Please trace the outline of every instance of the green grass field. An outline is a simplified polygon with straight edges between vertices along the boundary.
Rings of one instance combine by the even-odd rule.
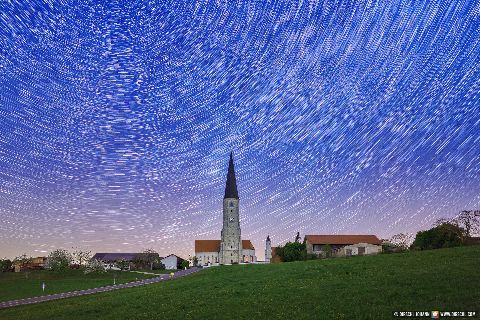
[[[153,277],[150,275],[128,272],[109,272],[102,274],[92,274],[84,275],[82,271],[78,270],[69,270],[64,273],[59,273],[43,270],[37,271],[14,273],[10,272],[6,273],[0,273],[0,301],[4,301],[50,294],[92,288],[104,286],[113,284],[114,276],[116,284]],[[43,281],[47,285],[44,294],[41,287]]]
[[[477,269],[480,264],[480,246],[466,247],[385,255],[344,258],[266,265],[241,265],[210,268],[181,279],[135,288],[8,309],[0,310],[0,319],[90,319],[94,318],[111,319],[264,319],[268,318],[289,319],[392,319],[392,311],[471,310],[480,311],[480,274]]]

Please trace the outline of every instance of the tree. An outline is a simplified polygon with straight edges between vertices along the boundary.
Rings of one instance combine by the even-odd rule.
[[[182,260],[181,267],[182,269],[189,268],[190,264],[189,261],[185,260],[183,262]]]
[[[422,231],[418,232],[414,241],[410,248],[420,250],[429,249],[433,249],[460,246],[464,244],[465,234],[465,230],[462,228],[452,223],[445,223],[430,229],[426,231]]]
[[[64,249],[56,249],[49,254],[47,258],[46,267],[51,270],[56,271],[64,271],[68,269],[72,263],[73,262],[73,258],[71,254],[71,253]]]
[[[298,231],[297,234],[295,238],[295,242],[298,243],[300,242],[300,234]]]
[[[86,274],[93,273],[102,273],[106,272],[106,271],[104,263],[96,259],[91,259],[87,264],[85,267],[84,273]]]
[[[116,266],[122,270],[126,270],[129,269],[130,264],[129,261],[128,261],[124,259],[120,259],[115,262]]]
[[[157,252],[153,249],[149,248],[142,251],[136,258],[136,263],[140,265],[143,268],[147,267],[151,270],[153,270],[154,263],[156,263],[160,262],[159,256]]]
[[[282,253],[283,255],[282,260],[286,262],[293,261],[305,260],[306,258],[306,247],[304,243],[292,242],[294,243],[288,242],[287,242],[283,248]]]
[[[72,260],[74,264],[76,264],[81,267],[85,267],[86,264],[91,260],[92,256],[91,252],[90,251],[82,250],[79,248],[71,248],[73,249],[72,256]]]
[[[0,272],[6,272],[11,270],[12,266],[12,261],[8,259],[5,258],[0,260]]]
[[[27,256],[25,253],[21,255],[14,258],[13,263],[13,264],[17,264],[21,266],[23,266],[32,263],[32,257]]]
[[[457,223],[458,225],[464,229],[467,237],[469,237],[479,232],[480,230],[480,211],[476,210],[463,210],[453,221]]]
[[[323,246],[322,250],[325,254],[326,259],[327,258],[331,257],[332,253],[332,249],[331,245],[327,244]]]
[[[393,251],[403,251],[407,250],[409,246],[412,241],[411,240],[413,236],[410,234],[400,233],[392,236],[389,240],[390,243],[394,246]]]

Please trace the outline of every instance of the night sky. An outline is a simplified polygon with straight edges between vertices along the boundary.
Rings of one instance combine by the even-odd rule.
[[[265,236],[270,235],[274,245],[293,239],[296,234],[374,234],[383,239],[400,232],[414,233],[430,227],[436,219],[454,217],[462,209],[480,209],[480,1],[281,1],[42,1],[6,1],[0,1],[0,257],[14,257],[22,253],[44,255],[56,248],[80,247],[95,252],[134,252],[151,247],[163,255],[174,253],[185,258],[194,254],[194,239],[220,239],[222,205],[229,155],[233,150],[240,201],[242,239],[252,239],[259,259],[263,259]]]

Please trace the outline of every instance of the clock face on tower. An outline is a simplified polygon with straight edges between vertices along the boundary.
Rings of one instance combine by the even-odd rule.
[[[234,220],[233,216],[232,218],[231,216],[229,219],[230,222],[233,222]]]

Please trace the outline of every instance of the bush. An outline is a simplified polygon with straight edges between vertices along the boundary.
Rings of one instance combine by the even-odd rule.
[[[128,261],[124,259],[120,259],[115,262],[115,265],[122,270],[128,270],[130,265],[129,261]]]
[[[96,259],[91,259],[87,264],[84,271],[85,274],[94,273],[102,273],[106,272],[106,270],[104,264],[104,263]]]
[[[182,269],[189,268],[190,264],[189,265],[189,261],[185,260],[183,262],[182,260],[181,267]]]
[[[51,270],[54,271],[64,271],[68,269],[70,265],[73,261],[72,255],[66,250],[62,249],[58,249],[53,251],[48,255],[46,264],[46,268]]]
[[[152,266],[152,269],[155,270],[165,270],[165,266],[162,262],[158,261],[155,261]]]
[[[285,246],[283,248],[283,255],[282,260],[286,262],[293,261],[306,260],[306,247],[304,243],[293,242],[287,242]]]

